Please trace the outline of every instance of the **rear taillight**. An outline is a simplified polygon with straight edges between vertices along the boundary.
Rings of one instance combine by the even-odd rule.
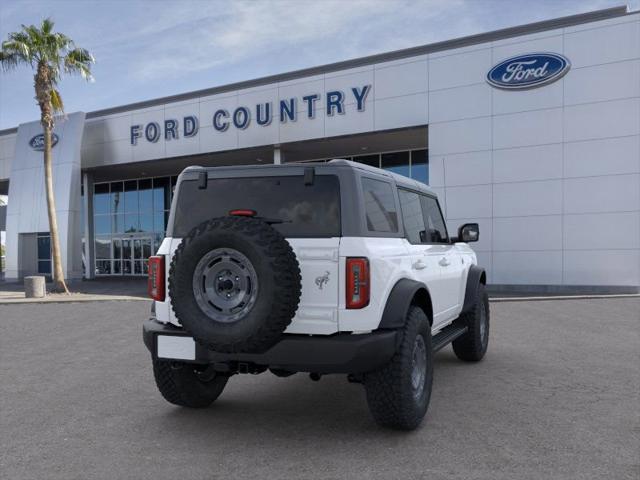
[[[148,261],[149,272],[148,283],[148,293],[151,298],[157,301],[165,301],[165,279],[164,256],[151,256]]]
[[[366,307],[369,303],[370,295],[370,277],[369,262],[367,258],[363,257],[348,257],[346,260],[346,309],[358,309]]]

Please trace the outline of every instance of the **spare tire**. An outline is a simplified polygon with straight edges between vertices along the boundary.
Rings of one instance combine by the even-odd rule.
[[[299,265],[295,254],[286,239],[270,225],[259,219],[247,217],[221,217],[204,222],[191,230],[175,251],[169,273],[169,290],[172,307],[183,328],[195,337],[196,341],[215,351],[228,353],[239,352],[262,352],[276,343],[295,315],[301,294],[301,279]]]

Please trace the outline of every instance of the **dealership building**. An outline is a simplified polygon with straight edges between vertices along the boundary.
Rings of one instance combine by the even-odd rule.
[[[156,250],[163,237],[177,175],[188,165],[214,166],[302,162],[346,158],[399,173],[429,184],[438,195],[451,232],[466,221],[480,223],[480,241],[472,245],[494,288],[554,291],[638,292],[640,287],[640,13],[617,7],[312,68],[98,111],[70,113],[56,124],[54,142],[54,186],[64,270],[69,278],[145,275],[145,259]],[[35,121],[0,132],[0,195],[8,195],[8,204],[0,212],[0,229],[6,230],[6,280],[52,271],[43,172],[41,126]]]

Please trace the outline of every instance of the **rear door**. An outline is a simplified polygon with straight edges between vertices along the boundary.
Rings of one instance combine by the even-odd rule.
[[[446,309],[443,299],[443,285],[441,279],[441,269],[438,262],[442,254],[440,246],[429,244],[428,232],[423,213],[421,200],[422,194],[400,188],[398,190],[406,239],[408,243],[408,248],[412,256],[412,271],[416,279],[425,284],[430,292],[434,317],[434,325],[439,323]]]

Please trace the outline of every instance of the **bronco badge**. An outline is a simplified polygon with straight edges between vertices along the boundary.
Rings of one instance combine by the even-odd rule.
[[[322,290],[324,285],[328,283],[329,279],[330,272],[326,271],[324,275],[320,276],[319,276],[315,279],[315,283],[318,287],[321,291]]]

